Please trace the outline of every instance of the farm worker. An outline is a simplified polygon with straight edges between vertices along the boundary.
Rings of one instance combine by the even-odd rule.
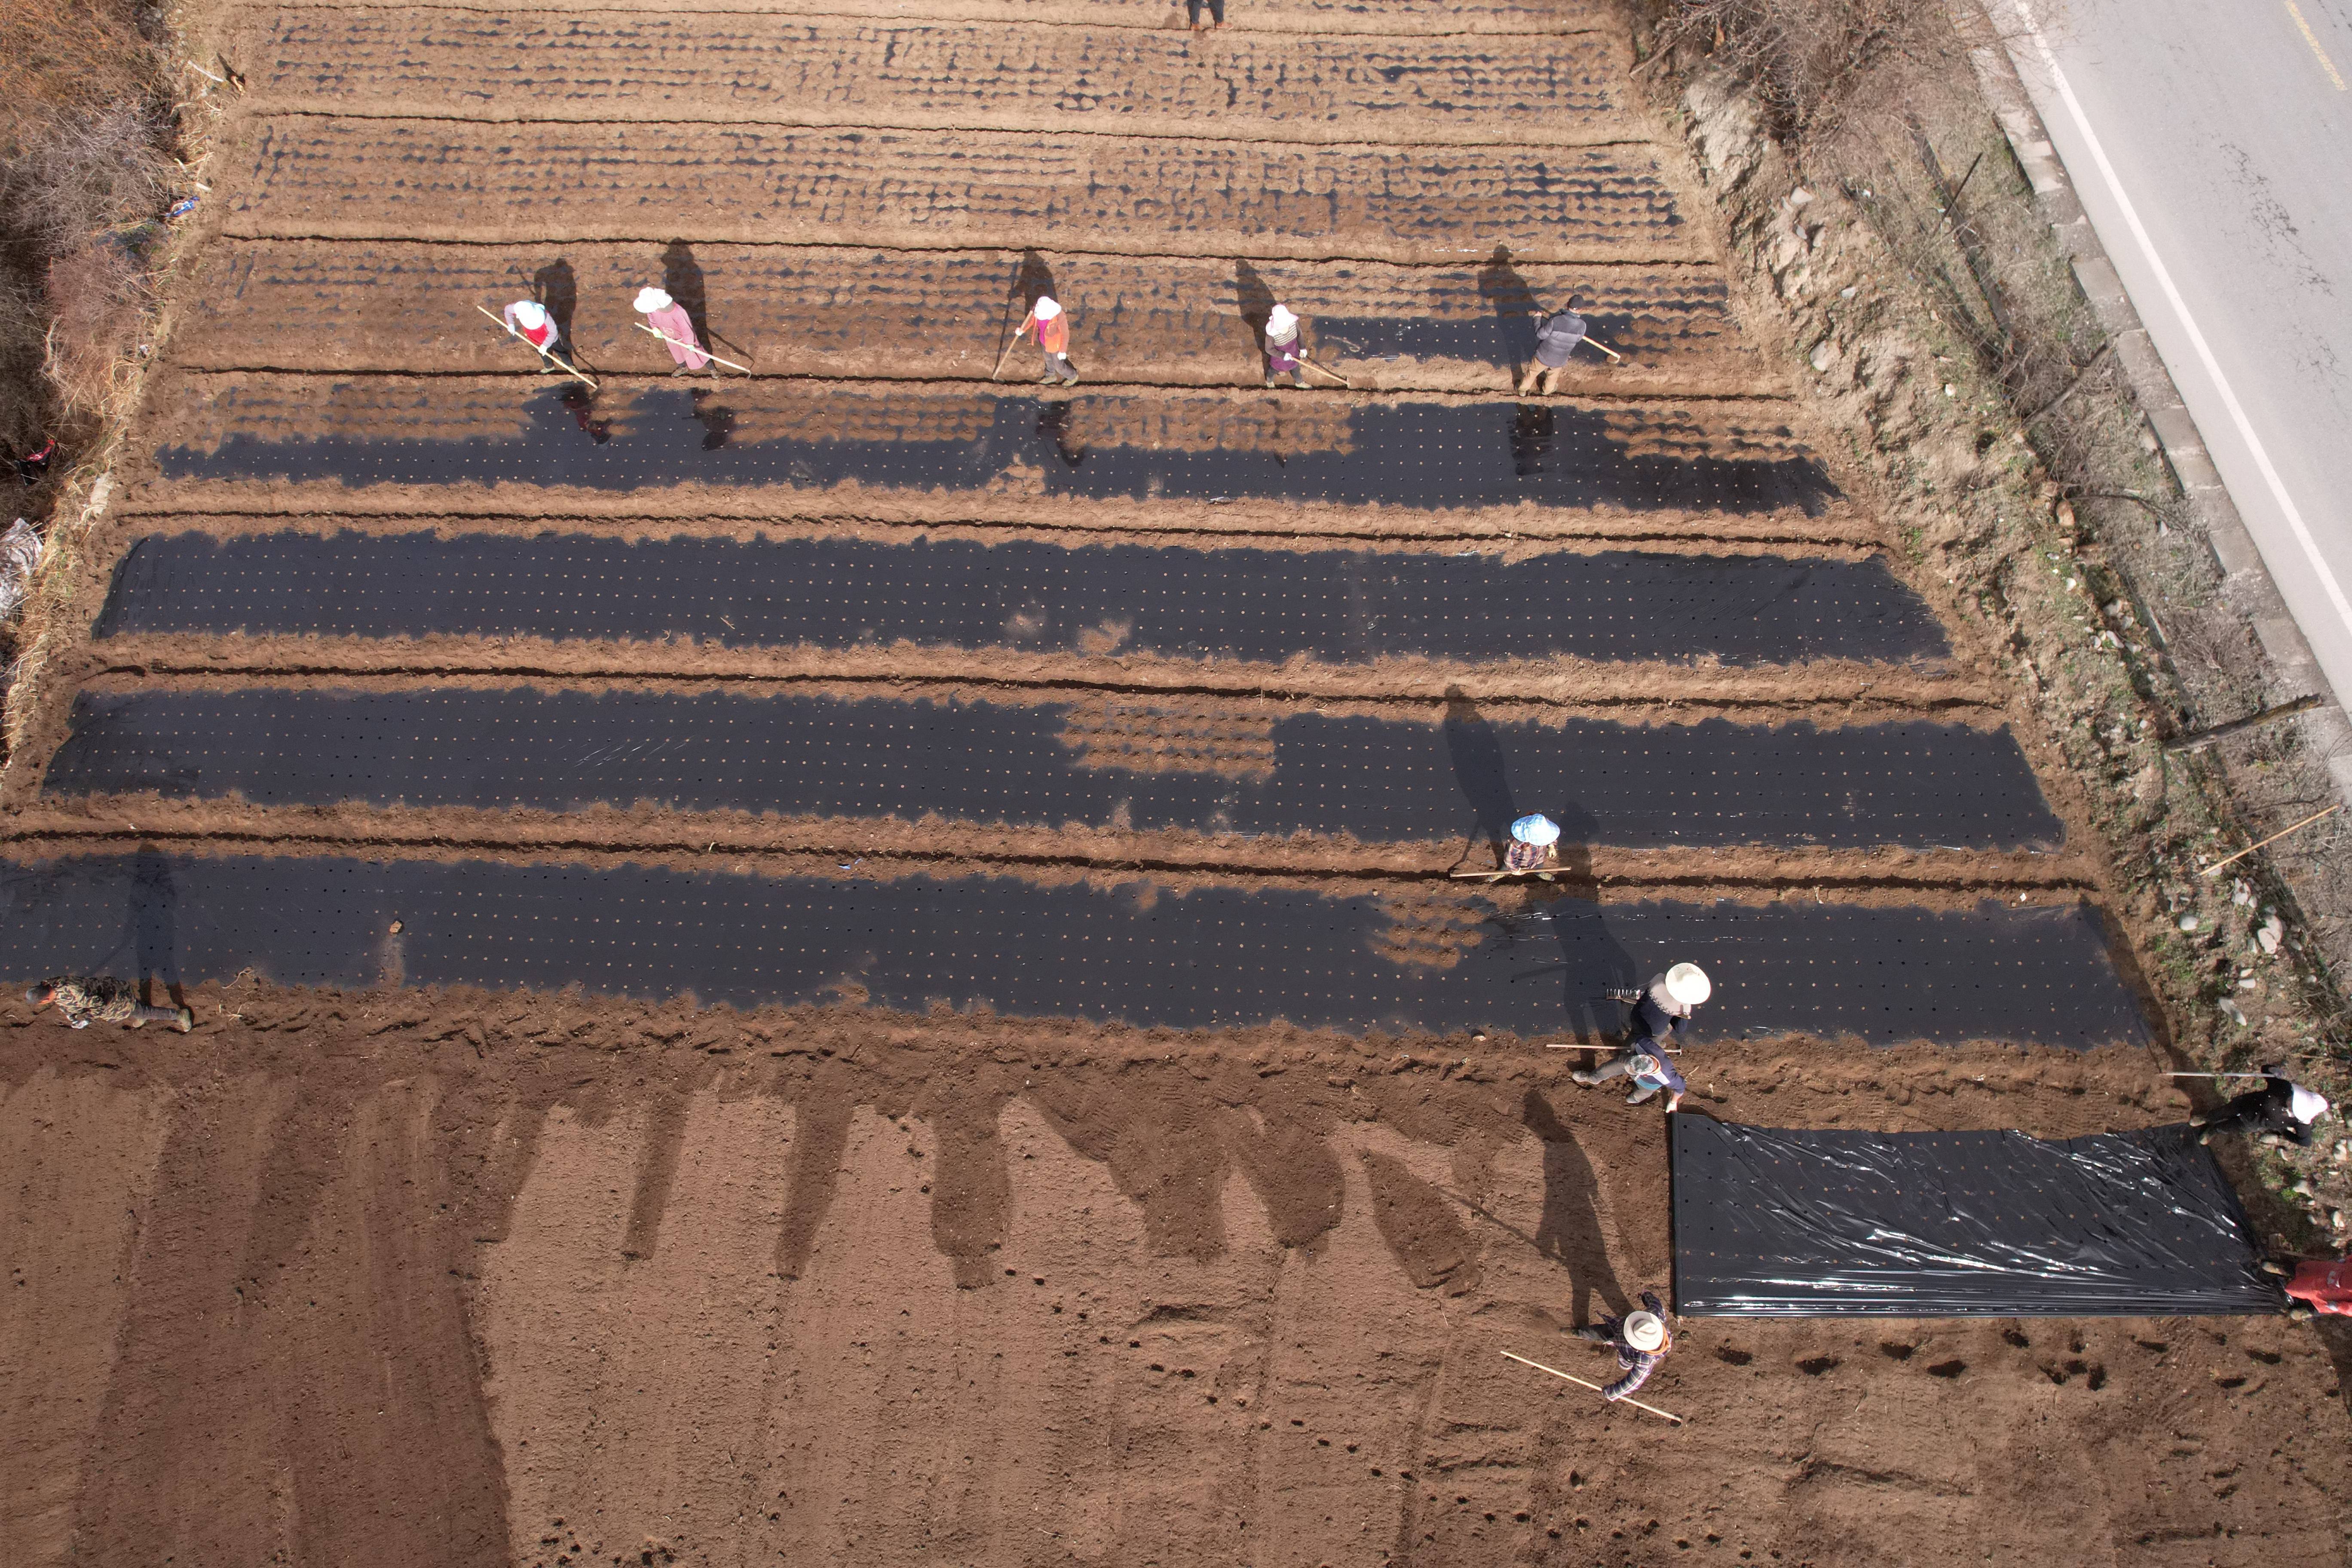
[[[1601,1391],[1604,1398],[1614,1403],[1639,1390],[1671,1350],[1672,1337],[1663,1303],[1655,1294],[1645,1289],[1641,1296],[1643,1307],[1620,1318],[1605,1318],[1599,1323],[1572,1330],[1577,1338],[1616,1345],[1622,1375]]]
[[[2352,1315],[2352,1259],[2298,1261],[2284,1287],[2291,1300],[2288,1314],[2300,1321],[2317,1315]],[[2284,1265],[2265,1264],[2265,1268],[2274,1272],[2284,1272]]]
[[[1511,842],[1505,852],[1504,869],[1510,872],[1535,871],[1542,880],[1552,880],[1551,871],[1542,868],[1556,864],[1559,826],[1542,814],[1531,814],[1515,820],[1510,826]]]
[[[2233,1098],[2212,1114],[2191,1117],[2190,1126],[2200,1130],[2200,1142],[2210,1143],[2216,1134],[2262,1127],[2263,1142],[2274,1146],[2287,1142],[2307,1147],[2311,1125],[2331,1110],[2328,1100],[2284,1077],[2282,1063],[2263,1066],[2264,1083],[2261,1089]]]
[[[168,1008],[150,1006],[139,1001],[135,988],[128,983],[106,977],[52,977],[28,989],[26,999],[38,1011],[54,1004],[72,1028],[86,1028],[91,1020],[125,1024],[135,1030],[149,1022],[170,1022],[183,1035],[193,1029],[194,1013],[189,1007]]]
[[[1298,317],[1277,302],[1271,309],[1265,329],[1265,387],[1276,387],[1279,376],[1288,374],[1295,387],[1305,389],[1309,385],[1300,358],[1300,324]]]
[[[1685,962],[1654,977],[1646,989],[1612,989],[1611,998],[1633,1004],[1633,1036],[1623,1052],[1599,1068],[1572,1074],[1578,1082],[1593,1086],[1618,1077],[1632,1077],[1637,1088],[1626,1103],[1639,1105],[1662,1089],[1667,1091],[1666,1111],[1676,1111],[1687,1084],[1668,1058],[1669,1043],[1683,1037],[1684,1027],[1711,994],[1711,981],[1698,965]]]
[[[674,375],[705,369],[712,363],[709,356],[701,351],[689,315],[666,290],[649,285],[639,291],[635,300],[635,310],[646,317],[648,326],[670,341],[667,345],[675,363]]]
[[[1213,28],[1225,27],[1224,0],[1187,0],[1188,22],[1192,30],[1201,30],[1201,18],[1203,9],[1207,10],[1213,18]]]
[[[539,370],[542,374],[557,369],[553,357],[560,334],[557,327],[546,308],[536,300],[525,300],[511,303],[502,311],[502,319],[509,328],[540,353],[541,359]]]
[[[1586,322],[1570,310],[1547,315],[1540,312],[1528,312],[1539,320],[1535,357],[1527,366],[1517,389],[1521,396],[1535,393],[1539,377],[1543,395],[1554,395],[1574,348],[1586,338]]]
[[[1069,336],[1068,318],[1063,308],[1051,296],[1040,296],[1015,331],[1015,342],[1034,330],[1043,355],[1045,371],[1039,384],[1052,384],[1058,381],[1074,385],[1080,380],[1067,357]]]

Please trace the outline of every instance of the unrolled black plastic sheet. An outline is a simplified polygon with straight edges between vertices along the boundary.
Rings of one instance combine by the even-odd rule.
[[[1677,1114],[1671,1142],[1677,1310],[1692,1315],[2096,1316],[2269,1313],[2284,1304],[2275,1282],[2260,1272],[2257,1243],[2235,1194],[2212,1159],[2184,1124],[2047,1142],[2015,1131],[1885,1133],[1846,1130],[1780,1131]]]

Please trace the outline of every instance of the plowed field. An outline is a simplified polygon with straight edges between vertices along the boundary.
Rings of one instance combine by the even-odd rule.
[[[248,82],[209,170],[203,245],[1,796],[8,973],[115,973],[191,1005],[195,1031],[68,1030],[12,1001],[0,1084],[0,1249],[13,1296],[0,1327],[0,1556],[12,1563],[1143,1564],[2315,1563],[2341,1558],[2349,1432],[2320,1342],[2273,1321],[1689,1321],[1644,1396],[1689,1418],[1676,1427],[1502,1359],[1504,1349],[1604,1378],[1614,1364],[1561,1331],[1673,1287],[1663,1121],[1566,1075],[1626,1025],[1606,993],[1692,957],[1712,973],[1683,1113],[1787,1126],[2089,1132],[2174,1121],[2186,1110],[2084,799],[1992,658],[1744,328],[1709,201],[1632,81],[1623,20],[1603,6],[1231,0],[1230,27],[1194,34],[1160,0],[734,2],[663,15],[619,5],[228,5],[207,33]],[[651,283],[740,369],[679,378],[630,307]],[[1577,300],[1591,329],[1553,396],[1516,395],[1538,311]],[[1540,809],[1566,833],[1552,880],[1484,882],[1510,820]],[[543,300],[589,384],[546,373],[476,309]],[[1046,390],[1013,328],[1040,293],[1066,304],[1078,386]],[[1264,388],[1259,333],[1277,300],[1303,316],[1316,386]]]

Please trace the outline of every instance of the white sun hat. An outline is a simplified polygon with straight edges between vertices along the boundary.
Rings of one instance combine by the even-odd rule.
[[[2299,1121],[2309,1123],[2326,1114],[2330,1109],[2330,1102],[2323,1096],[2300,1085],[2291,1085],[2290,1106],[2292,1115]]]
[[[1279,335],[1288,331],[1297,324],[1297,318],[1285,307],[1276,302],[1272,308],[1268,318],[1267,328],[1270,334]]]
[[[657,287],[647,286],[640,289],[635,300],[635,309],[641,313],[650,313],[670,308],[675,302],[671,295]]]
[[[1710,979],[1696,963],[1685,962],[1675,964],[1666,972],[1665,984],[1669,994],[1683,1005],[1694,1006],[1706,1003],[1711,995],[1712,986]]]
[[[521,300],[515,303],[511,309],[517,321],[526,329],[536,329],[548,323],[549,318],[546,309],[535,300]]]
[[[1644,1310],[1633,1311],[1624,1321],[1622,1333],[1625,1342],[1634,1350],[1644,1352],[1655,1352],[1663,1347],[1666,1339],[1665,1326],[1658,1316]]]
[[[1033,313],[1038,321],[1050,321],[1062,313],[1062,307],[1049,296],[1041,296],[1033,307]]]
[[[1520,842],[1539,847],[1549,846],[1557,842],[1562,832],[1557,824],[1542,814],[1530,814],[1513,822],[1510,830],[1513,838]]]

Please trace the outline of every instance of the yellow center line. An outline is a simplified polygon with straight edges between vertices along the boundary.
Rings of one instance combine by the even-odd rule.
[[[2294,0],[2284,0],[2284,7],[2304,37],[2308,46],[2336,90],[2347,91],[2347,82],[2331,60]]]

